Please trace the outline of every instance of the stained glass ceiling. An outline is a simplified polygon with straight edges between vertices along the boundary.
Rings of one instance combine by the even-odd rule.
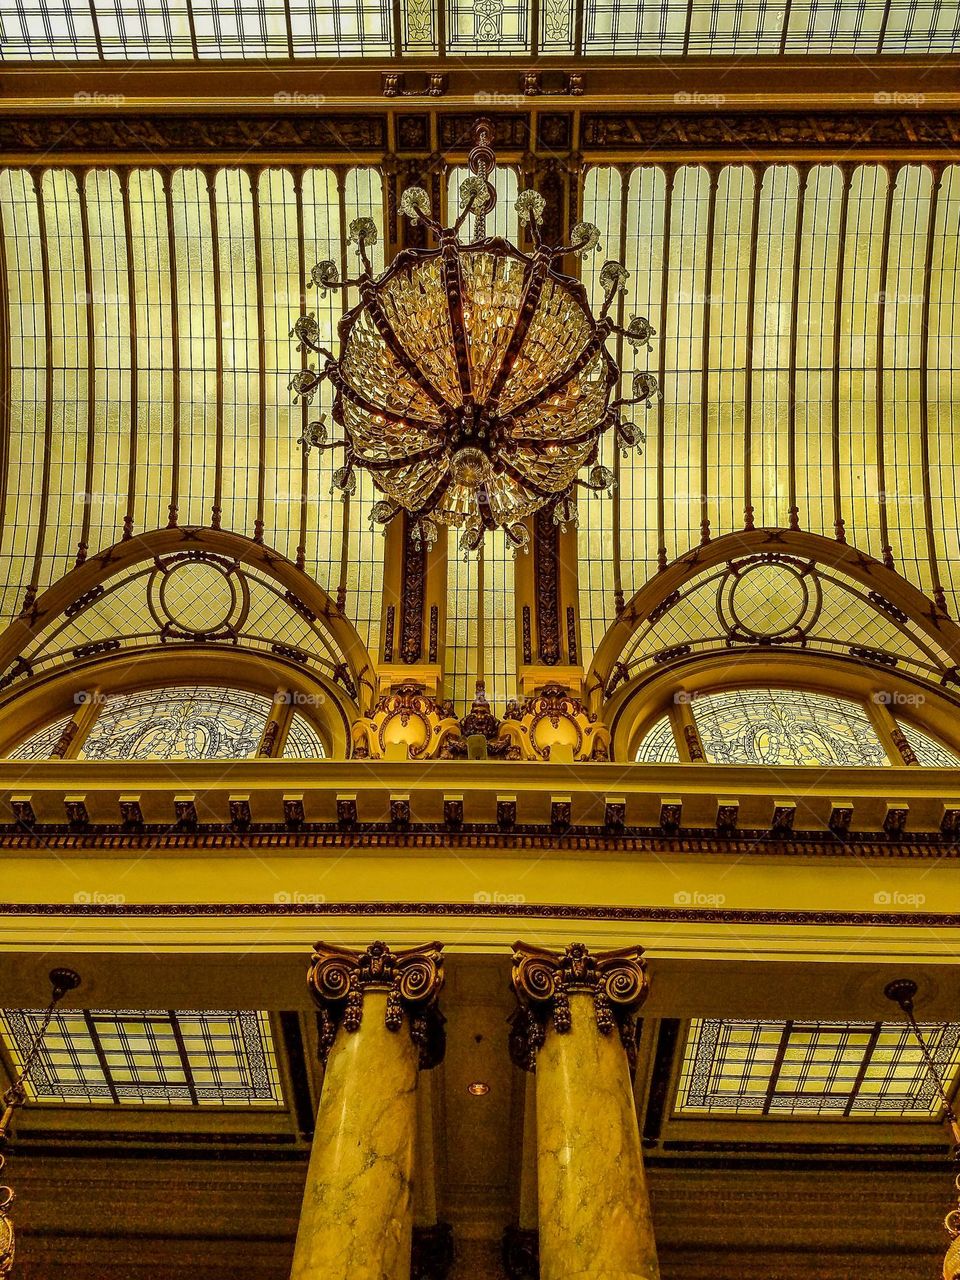
[[[658,57],[835,54],[948,54],[960,48],[960,13],[955,5],[933,0],[805,0],[775,6],[762,0],[659,0],[655,3],[591,0],[439,0],[259,0],[23,0],[17,0],[0,13],[0,59],[9,61],[244,60],[443,55],[562,55]]]
[[[615,617],[618,589],[628,598],[664,564],[710,537],[742,528],[748,507],[757,526],[797,526],[833,539],[839,527],[849,543],[890,564],[956,615],[960,598],[960,532],[956,430],[960,312],[960,166],[789,164],[703,166],[683,163],[589,170],[584,183],[583,214],[603,229],[603,250],[585,263],[585,284],[597,295],[602,260],[622,255],[630,272],[627,303],[650,315],[662,336],[644,363],[660,377],[665,399],[644,416],[646,454],[600,459],[620,471],[615,501],[588,498],[581,503],[580,573],[584,661]],[[368,494],[361,492],[346,513],[329,490],[333,459],[302,461],[287,383],[294,358],[289,333],[307,263],[332,256],[349,275],[345,224],[356,215],[372,216],[384,232],[382,182],[376,168],[270,168],[0,170],[1,276],[6,293],[10,336],[0,454],[2,510],[0,622],[16,616],[29,586],[45,587],[85,556],[118,540],[128,515],[135,533],[166,526],[173,507],[181,524],[210,524],[254,536],[297,561],[334,596],[343,588],[347,615],[374,646],[379,622],[382,540],[367,523]],[[509,695],[511,564],[497,565],[485,576],[488,621],[496,619],[488,667]],[[337,321],[333,301],[309,296],[329,338]],[[456,561],[451,590],[471,596],[471,569]],[[453,625],[469,617],[466,604],[452,612]],[[636,357],[622,353],[628,375]]]

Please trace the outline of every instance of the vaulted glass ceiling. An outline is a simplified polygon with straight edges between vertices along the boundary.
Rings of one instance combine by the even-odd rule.
[[[649,437],[645,454],[619,458],[608,439],[602,459],[620,473],[614,500],[587,497],[581,502],[580,569],[584,661],[616,616],[616,605],[688,548],[752,522],[836,535],[892,565],[956,616],[960,602],[960,528],[955,430],[960,340],[960,166],[866,164],[656,165],[587,171],[582,214],[601,225],[604,245],[584,263],[585,282],[598,302],[602,261],[622,254],[631,272],[623,310],[649,315],[661,335],[640,361],[661,379],[665,398],[639,419]],[[9,332],[8,398],[0,428],[0,621],[17,616],[29,586],[41,588],[123,534],[166,526],[171,517],[262,537],[344,601],[347,615],[374,648],[380,612],[382,539],[368,524],[370,482],[345,506],[331,492],[332,455],[304,460],[296,443],[303,422],[286,386],[297,358],[288,331],[301,306],[301,281],[313,261],[332,256],[348,275],[347,223],[359,213],[384,226],[382,181],[376,168],[186,168],[0,170],[1,270]],[[471,693],[476,631],[482,625],[492,697],[511,696],[515,648],[511,618],[513,566],[489,540],[483,619],[477,611],[478,569],[450,556],[449,662],[459,702]],[[513,234],[512,172],[505,166],[498,229]],[[340,303],[306,294],[330,341]],[[636,358],[628,348],[620,354],[629,374]]]
[[[626,4],[611,0],[465,0],[295,0],[88,0],[17,0],[0,13],[0,59],[39,61],[306,59],[332,57],[452,55],[460,56],[559,55],[664,57],[693,55],[916,54],[956,52],[960,44],[960,21],[956,7],[933,0],[800,0],[782,5],[724,0],[634,0]]]

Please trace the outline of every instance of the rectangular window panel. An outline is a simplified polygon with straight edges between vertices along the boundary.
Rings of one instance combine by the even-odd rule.
[[[80,1011],[60,1009],[54,1014],[26,1088],[29,1101],[81,1104],[172,1105],[207,1107],[277,1107],[283,1103],[276,1057],[267,1013],[251,1011]],[[4,1043],[16,1070],[21,1068],[45,1016],[41,1010],[6,1010],[0,1016]]]
[[[529,12],[527,0],[446,0],[447,53],[458,55],[498,55],[528,52],[530,47]]]
[[[896,1117],[937,1120],[943,1111],[914,1035],[906,1025],[879,1023],[771,1022],[726,1020],[694,1020],[690,1025],[682,1063],[675,1108],[678,1115],[757,1116],[813,1118]],[[925,1024],[920,1028],[948,1091],[955,1084],[960,1066],[960,1024]]]

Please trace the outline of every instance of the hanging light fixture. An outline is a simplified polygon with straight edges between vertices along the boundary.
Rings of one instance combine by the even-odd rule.
[[[52,992],[40,1026],[15,1080],[2,1095],[2,1112],[0,1116],[0,1175],[6,1163],[2,1149],[9,1142],[9,1129],[15,1112],[26,1101],[26,1085],[37,1060],[46,1033],[60,999],[80,985],[80,976],[72,969],[56,968],[49,975]],[[8,1212],[15,1198],[13,1189],[8,1185],[0,1185],[0,1280],[11,1274],[15,1258],[15,1239],[14,1226]]]
[[[614,473],[598,462],[599,439],[611,429],[624,450],[643,445],[644,434],[623,412],[629,405],[650,404],[659,389],[652,373],[634,373],[630,397],[614,398],[621,372],[604,343],[617,334],[635,349],[646,346],[656,330],[639,314],[622,327],[609,315],[630,274],[619,262],[606,261],[598,274],[605,298],[595,317],[582,283],[558,270],[565,254],[587,255],[599,247],[600,231],[587,221],[574,225],[568,246],[549,247],[540,236],[545,198],[534,190],[522,190],[514,206],[535,247],[528,254],[501,237],[486,237],[486,220],[496,204],[492,124],[479,121],[468,161],[470,176],[460,185],[460,214],[450,228],[432,218],[429,194],[417,186],[404,191],[400,211],[432,232],[436,247],[404,249],[381,275],[374,276],[367,250],[378,238],[372,218],[357,218],[349,230],[362,266],[359,278],[341,282],[335,262],[319,262],[310,281],[325,296],[328,290],[357,287],[361,301],[339,322],[339,357],[323,346],[314,313],[299,316],[292,331],[302,351],[320,355],[324,364],[300,369],[289,383],[295,397],[310,401],[326,379],[334,390],[333,417],[346,439],[330,442],[324,416],[310,423],[299,442],[305,450],[344,447],[345,460],[332,479],[345,494],[355,492],[357,469],[368,470],[382,496],[373,506],[370,518],[383,525],[406,511],[416,543],[434,544],[441,525],[460,528],[463,551],[477,550],[486,530],[501,528],[516,552],[529,541],[524,519],[542,507],[551,507],[555,523],[577,522],[576,490],[612,493]],[[472,241],[461,244],[459,233],[470,216],[475,220]]]
[[[910,978],[893,980],[885,987],[884,994],[900,1008],[918,1044],[923,1062],[935,1092],[943,1108],[944,1118],[950,1129],[953,1141],[952,1158],[955,1166],[960,1170],[960,1119],[949,1097],[944,1079],[931,1053],[915,1015],[914,1000],[918,990],[917,983]],[[960,1280],[960,1172],[954,1176],[958,1205],[949,1211],[944,1220],[944,1227],[951,1239],[943,1264],[943,1280]]]

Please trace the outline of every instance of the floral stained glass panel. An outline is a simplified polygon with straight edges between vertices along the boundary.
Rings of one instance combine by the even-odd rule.
[[[679,763],[680,759],[670,717],[666,714],[648,730],[641,743],[636,758],[638,763]]]
[[[243,690],[208,686],[184,686],[163,688],[109,696],[79,754],[80,759],[105,760],[244,759],[255,754],[271,708],[270,698]]]
[[[890,762],[866,711],[858,704],[828,695],[797,690],[756,688],[700,695],[692,701],[692,710],[709,763],[793,766],[884,766]]]
[[[52,722],[33,734],[9,753],[9,758],[19,760],[34,760],[49,759],[63,732],[70,721],[71,716],[64,716]]]

